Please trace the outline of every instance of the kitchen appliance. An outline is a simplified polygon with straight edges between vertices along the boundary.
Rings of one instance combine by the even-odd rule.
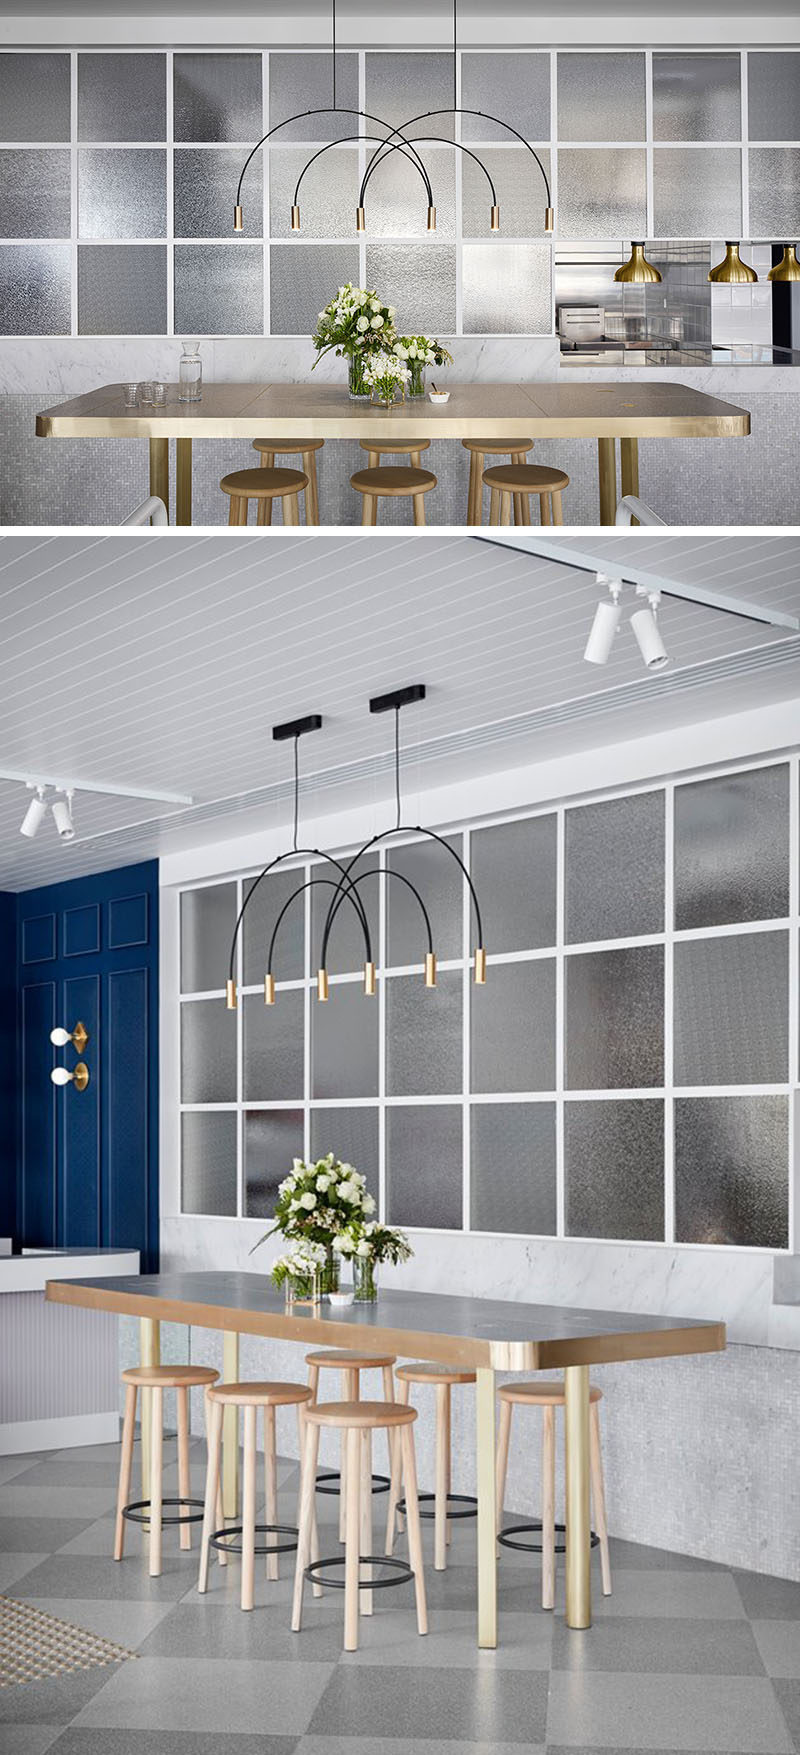
[[[582,343],[598,341],[603,337],[604,313],[600,305],[560,305],[557,312],[557,327],[560,338],[570,347]]]

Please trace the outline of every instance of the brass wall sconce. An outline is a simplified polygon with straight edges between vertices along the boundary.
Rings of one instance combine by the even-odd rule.
[[[59,1047],[65,1047],[71,1044],[81,1056],[90,1039],[89,1034],[82,1022],[79,1019],[71,1033],[64,1027],[56,1027],[50,1033],[50,1040],[53,1045]]]
[[[70,1083],[74,1083],[74,1088],[79,1092],[84,1092],[90,1084],[90,1072],[84,1061],[79,1061],[73,1070],[63,1067],[55,1067],[50,1074],[51,1080],[55,1085],[63,1087]]]

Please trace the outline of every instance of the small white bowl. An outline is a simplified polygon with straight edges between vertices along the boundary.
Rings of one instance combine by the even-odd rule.
[[[430,389],[428,392],[429,400],[435,404],[446,404],[449,400],[450,392]]]
[[[354,1301],[354,1295],[353,1291],[330,1292],[328,1298],[332,1307],[343,1308],[351,1306]]]

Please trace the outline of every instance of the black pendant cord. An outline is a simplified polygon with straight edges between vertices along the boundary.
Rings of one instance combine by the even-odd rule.
[[[293,827],[293,842],[292,851],[296,854],[298,850],[299,799],[299,737],[295,737],[294,742],[294,804]]]
[[[427,134],[418,138],[426,144],[434,143],[452,147],[473,160],[482,171],[490,187],[493,206],[497,205],[497,197],[494,182],[486,165],[475,151],[459,142],[446,137]],[[379,154],[374,155],[365,173],[358,204],[364,207],[366,191],[373,172],[389,158],[394,152],[403,149],[398,143],[380,142]]]
[[[270,942],[266,970],[267,975],[272,975],[272,964],[277,936],[284,917],[297,899],[310,889],[321,886],[336,890],[340,887],[335,879],[318,877],[307,880],[294,891],[284,904],[275,922]],[[356,892],[356,881],[350,887],[342,892],[342,898],[350,901],[356,912],[364,936],[365,962],[372,964],[373,959],[370,933],[365,911],[359,907],[360,899]],[[324,959],[320,966],[324,967]]]
[[[332,106],[334,113],[337,107],[336,98],[336,54],[337,50],[336,35],[336,7],[335,0],[332,0]]]
[[[331,902],[323,934],[321,957],[322,967],[331,930],[336,914],[347,891],[348,879],[355,886],[359,880],[351,878],[353,867],[372,850],[400,835],[416,834],[435,841],[455,860],[468,887],[474,912],[478,950],[484,946],[482,917],[477,893],[471,877],[463,861],[448,841],[433,831],[421,825],[399,827],[379,832],[361,847],[345,868],[343,877]]]
[[[334,148],[345,143],[364,141],[381,145],[386,144],[384,137],[369,135],[360,132],[338,138],[333,141],[327,142],[317,150],[302,168],[297,180],[294,195],[294,206],[298,205],[301,186],[307,173],[319,158]],[[425,185],[430,205],[434,205],[431,198],[432,191],[418,155],[412,153],[410,143],[396,142],[396,148],[418,173]]]
[[[429,914],[421,894],[411,880],[404,874],[387,867],[375,867],[361,873],[354,878],[351,877],[352,869],[359,859],[370,850],[371,843],[356,854],[347,870],[347,874],[351,882],[352,889],[357,891],[360,885],[372,878],[384,879],[402,883],[413,895],[423,916],[429,955],[434,953],[432,926]],[[340,905],[348,891],[335,884],[333,886],[339,893],[333,898],[329,914],[326,919],[320,951],[320,967],[325,968],[329,937]]]
[[[412,142],[404,138],[401,129],[393,127],[382,119],[373,114],[354,107],[346,106],[337,107],[333,112],[329,106],[319,106],[296,114],[274,125],[257,141],[249,153],[242,168],[237,186],[236,205],[240,205],[244,177],[256,153],[278,132],[296,122],[314,116],[335,114],[339,116],[347,114],[369,121],[386,131],[383,144],[397,142],[406,146],[418,163],[425,181],[429,205],[435,206],[431,184],[423,162]]]
[[[458,94],[457,89],[457,0],[453,0],[453,110],[456,111]]]
[[[396,820],[395,829],[399,830],[401,823],[401,786],[400,763],[400,709],[396,706],[395,711],[395,783],[396,805]]]
[[[231,942],[229,962],[229,980],[233,982],[237,942],[247,909],[262,881],[287,861],[297,858],[311,858],[324,861],[336,871],[344,892],[351,887],[346,866],[323,850],[309,847],[293,849],[277,856],[264,867],[255,880],[243,902],[235,923]],[[355,897],[362,923],[362,929],[368,930],[366,912],[360,897]]]
[[[452,110],[444,109],[425,112],[403,123],[395,132],[405,139],[406,130],[420,122],[436,117],[447,116],[452,114],[474,116],[491,122],[503,128],[520,142],[534,159],[544,180],[548,207],[552,205],[550,183],[542,162],[535,150],[524,136],[504,119],[476,109],[454,105]],[[384,155],[385,149],[391,147],[393,141],[387,140],[377,147],[365,171],[365,176],[362,182],[362,193],[359,204],[363,206],[363,191],[366,180],[371,174],[375,159]],[[449,140],[449,145],[458,144]]]

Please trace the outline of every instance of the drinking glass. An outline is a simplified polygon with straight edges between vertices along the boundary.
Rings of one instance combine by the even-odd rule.
[[[153,401],[153,381],[146,380],[139,383],[139,396],[141,404],[151,404]]]
[[[128,408],[134,408],[138,406],[139,396],[139,386],[138,382],[124,384],[124,405]]]
[[[155,405],[164,405],[167,400],[167,384],[154,381],[152,388],[152,400]]]

